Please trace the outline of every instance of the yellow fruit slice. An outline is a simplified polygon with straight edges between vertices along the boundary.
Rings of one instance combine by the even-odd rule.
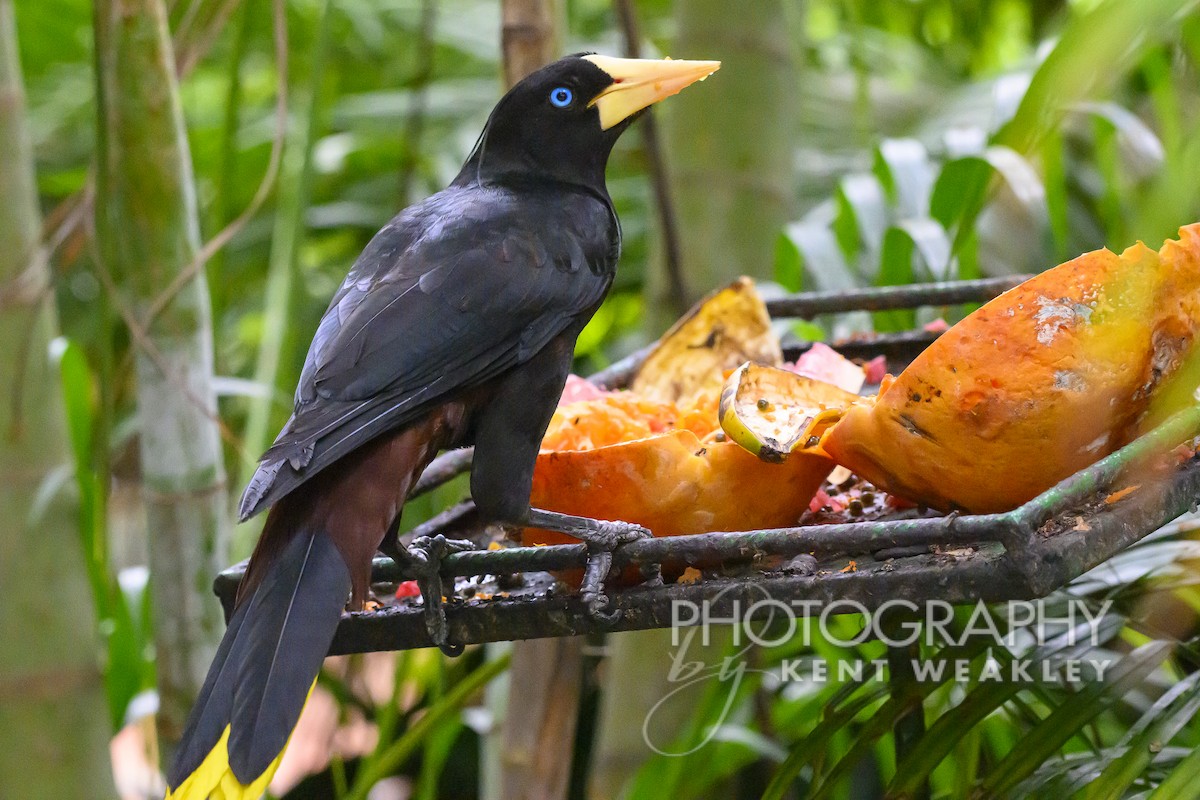
[[[796,449],[816,446],[825,430],[841,419],[846,409],[862,399],[858,396],[828,383],[799,375],[791,371],[746,362],[726,380],[720,399],[719,416],[721,427],[729,438],[764,461],[781,463]]]
[[[657,402],[674,402],[682,405],[708,390],[719,391],[725,370],[730,370],[748,360],[776,366],[783,361],[778,339],[771,330],[769,314],[751,279],[743,276],[729,286],[711,294],[694,307],[664,335],[641,367],[629,389],[642,397]]]

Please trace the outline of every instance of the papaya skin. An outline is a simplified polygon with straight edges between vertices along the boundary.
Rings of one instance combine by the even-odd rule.
[[[1033,278],[985,305],[943,334],[883,390],[872,406],[854,406],[824,437],[819,447],[841,464],[892,493],[943,511],[1004,512],[1027,502],[1062,479],[1120,448],[1146,429],[1152,404],[1155,418],[1162,418],[1190,398],[1194,386],[1179,387],[1200,320],[1200,224],[1181,228],[1179,241],[1168,241],[1158,253],[1139,243],[1117,255],[1105,249],[1088,253]],[[1171,400],[1157,403],[1164,386],[1172,387]]]
[[[531,497],[538,507],[600,519],[620,519],[643,525],[658,537],[726,530],[744,530],[794,525],[834,465],[828,458],[813,452],[796,454],[783,465],[767,464],[732,442],[702,442],[691,430],[677,429],[666,433],[591,450],[543,451],[538,456]],[[537,529],[524,530],[523,544],[550,544],[575,542],[561,534]]]

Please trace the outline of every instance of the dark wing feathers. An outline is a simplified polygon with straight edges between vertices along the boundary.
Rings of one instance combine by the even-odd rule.
[[[176,788],[198,768],[229,726],[230,738],[227,747],[230,768],[242,785],[249,785],[262,774],[282,750],[297,721],[306,698],[330,644],[351,586],[349,571],[328,535],[320,531],[294,536],[254,593],[236,609],[187,723],[177,754],[168,775],[168,785]]]
[[[451,187],[404,212],[381,231],[366,248],[332,300],[315,334],[297,390],[294,414],[266,455],[242,498],[242,519],[270,504],[342,456],[376,436],[413,421],[453,393],[485,382],[524,362],[577,319],[598,307],[609,287],[619,245],[615,219],[603,198],[576,191],[522,193],[491,187]]]
[[[245,786],[260,776],[284,749],[331,643],[351,586],[350,573],[341,555],[327,534],[320,531],[294,537],[279,559],[244,605],[249,607],[244,631],[239,631],[241,642],[232,655],[237,659],[237,678],[232,692],[231,729],[228,747],[230,769]]]
[[[221,641],[203,685],[191,712],[167,777],[168,786],[177,787],[200,766],[221,737],[226,726],[230,724],[233,702],[233,683],[237,669],[230,661],[230,652],[241,637],[241,629],[246,616],[247,604],[242,604],[235,612]]]

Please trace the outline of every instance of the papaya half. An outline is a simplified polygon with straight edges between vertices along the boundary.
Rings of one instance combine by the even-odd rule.
[[[839,463],[895,495],[945,511],[1003,512],[1021,505],[1068,476],[1123,446],[1145,430],[1151,417],[1159,419],[1174,409],[1165,407],[1191,401],[1196,382],[1193,345],[1200,316],[1200,226],[1186,226],[1157,252],[1139,243],[1118,255],[1105,249],[1091,252],[1040,274],[984,305],[938,338],[895,379],[884,383],[874,405],[850,405],[843,418],[827,431],[818,447]]]

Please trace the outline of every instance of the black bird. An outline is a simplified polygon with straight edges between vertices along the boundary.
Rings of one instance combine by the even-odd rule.
[[[497,522],[561,530],[606,551],[647,532],[629,523],[598,521],[528,507],[535,457],[571,366],[575,340],[611,287],[620,250],[619,223],[605,185],[605,166],[616,139],[643,109],[716,71],[720,62],[624,59],[582,54],[561,59],[522,80],[498,102],[461,172],[446,189],[403,211],[376,235],[355,263],[317,328],[296,392],[294,413],[267,452],[241,501],[240,519],[271,508],[238,593],[237,604],[168,773],[169,799],[258,798],[274,773],[348,601],[356,609],[366,600],[372,558],[379,549],[417,563],[439,558],[442,552],[404,551],[396,540],[396,523],[411,485],[440,449],[474,443],[471,492],[481,517]]]

